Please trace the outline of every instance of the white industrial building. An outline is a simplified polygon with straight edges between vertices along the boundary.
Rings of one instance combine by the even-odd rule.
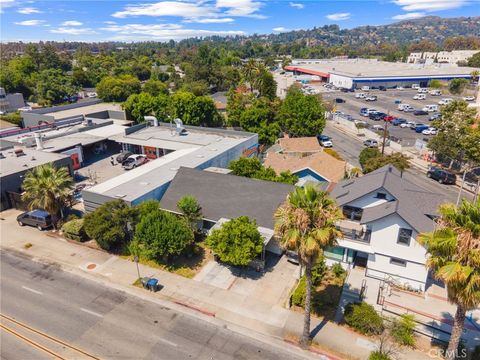
[[[407,59],[407,63],[419,64],[422,63],[432,63],[436,61],[438,63],[447,63],[452,64],[465,63],[475,54],[480,52],[480,50],[454,50],[452,51],[428,52],[420,52],[410,53]]]

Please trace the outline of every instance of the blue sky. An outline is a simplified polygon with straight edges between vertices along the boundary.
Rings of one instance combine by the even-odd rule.
[[[167,41],[171,39],[177,40],[196,36],[276,33],[296,29],[305,29],[328,24],[337,24],[342,28],[350,28],[363,25],[377,25],[391,23],[399,20],[417,18],[429,15],[448,17],[480,15],[480,0],[367,0],[333,1],[317,0],[305,1],[273,0],[269,1],[253,0],[165,0],[161,1],[109,0],[70,0],[66,1],[48,0],[44,1],[18,0],[0,0],[1,12],[1,29],[0,38],[1,42],[12,41],[66,40],[71,41],[142,41],[146,40]]]

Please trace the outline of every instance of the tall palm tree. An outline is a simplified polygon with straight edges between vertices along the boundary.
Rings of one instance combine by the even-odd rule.
[[[258,76],[260,72],[260,70],[259,63],[253,59],[249,59],[247,63],[244,65],[242,73],[243,73],[244,80],[248,82],[250,86],[250,91],[253,92],[253,88],[256,83],[258,80]]]
[[[318,258],[326,247],[335,245],[339,233],[335,225],[336,221],[340,219],[342,215],[334,200],[328,197],[327,192],[319,191],[314,186],[307,186],[303,188],[297,188],[289,194],[285,203],[278,208],[274,215],[275,219],[275,233],[280,239],[283,247],[298,252],[301,265],[305,267],[306,285],[306,293],[304,313],[304,327],[300,344],[305,347],[310,343],[310,321],[312,286],[312,268]]]
[[[453,360],[460,340],[467,311],[480,306],[480,200],[475,203],[468,202],[464,199],[459,207],[449,204],[440,205],[439,211],[438,228],[432,232],[420,234],[417,239],[425,245],[430,255],[427,261],[427,265],[434,273],[435,277],[446,284],[449,301],[457,306],[446,358],[448,360]]]
[[[29,202],[29,208],[39,208],[48,212],[52,217],[54,224],[56,218],[63,208],[66,199],[71,191],[73,184],[73,180],[66,168],[55,168],[51,163],[39,166],[26,174],[22,187],[24,191],[22,199]]]

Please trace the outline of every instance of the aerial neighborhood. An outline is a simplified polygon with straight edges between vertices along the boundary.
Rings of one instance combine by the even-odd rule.
[[[379,6],[370,13],[333,2],[193,1],[176,0],[126,4],[90,1],[81,9],[74,3],[1,2],[1,19],[15,29],[0,34],[0,93],[1,289],[0,357],[7,359],[169,359],[480,360],[480,19],[477,8],[465,2],[447,6],[441,0],[432,8],[425,2],[396,1]],[[312,21],[307,12],[322,14]],[[286,27],[275,27],[281,18]]]

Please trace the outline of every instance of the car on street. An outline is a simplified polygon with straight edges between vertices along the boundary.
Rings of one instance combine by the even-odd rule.
[[[415,100],[425,100],[426,98],[426,94],[420,93],[413,96],[414,101]]]
[[[133,153],[129,151],[126,151],[122,152],[118,155],[117,155],[116,159],[117,163],[118,163],[122,164],[129,156],[133,155]]]
[[[335,102],[338,103],[344,103],[347,101],[342,98],[335,98]]]
[[[414,129],[416,133],[423,133],[423,131],[428,129],[431,128],[427,125],[422,124],[418,124]]]
[[[323,135],[318,135],[317,138],[319,142],[322,147],[329,148],[333,147],[333,143],[330,137],[322,134]]]
[[[373,95],[374,96],[367,96],[365,99],[365,101],[375,101],[377,100],[377,96]]]
[[[441,119],[442,115],[441,117],[441,113],[435,113],[433,114],[429,117],[429,121],[432,121]]]
[[[378,147],[378,141],[374,139],[368,139],[363,142],[363,145],[370,148],[374,148]]]
[[[441,184],[455,184],[456,182],[456,175],[444,169],[437,167],[432,167],[428,170],[427,175],[427,177],[433,179],[437,181]]]
[[[401,118],[398,118],[394,119],[391,123],[393,124],[391,125],[397,126],[401,125],[407,122],[407,120]]]
[[[147,160],[146,156],[141,154],[133,154],[135,155],[131,155],[122,163],[122,167],[126,170],[130,170],[135,168],[145,163]]]
[[[463,97],[463,100],[466,101],[474,101],[475,99],[475,97],[473,96],[467,96]]]
[[[415,110],[413,113],[413,115],[418,116],[428,115],[428,112],[423,110]]]
[[[425,135],[436,135],[437,133],[437,132],[436,128],[432,127],[430,127],[422,131],[422,134]]]
[[[52,226],[52,220],[51,215],[47,212],[43,210],[36,209],[31,211],[25,212],[17,216],[17,221],[20,226],[28,225],[30,226],[37,227],[37,229],[42,230],[46,229]]]

